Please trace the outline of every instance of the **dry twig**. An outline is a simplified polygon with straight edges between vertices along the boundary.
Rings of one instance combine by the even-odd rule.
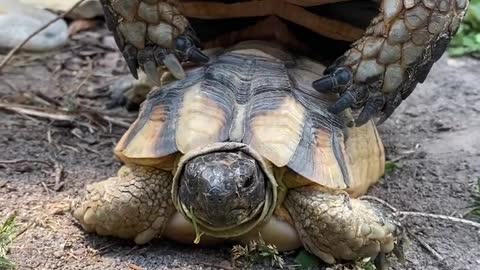
[[[432,254],[438,261],[438,262],[442,262],[444,259],[437,251],[426,242],[425,241],[414,234],[408,231],[407,231],[409,235],[417,241],[421,246]]]
[[[392,211],[394,216],[401,217],[401,216],[406,217],[406,216],[421,217],[437,219],[449,221],[457,223],[461,223],[467,225],[480,229],[480,223],[465,219],[445,215],[428,213],[423,212],[407,211],[399,211],[389,203],[383,200],[373,196],[362,196],[358,199],[365,200],[371,200],[375,201],[388,208]]]
[[[53,188],[54,191],[58,191],[62,188],[64,184],[63,182],[63,178],[64,166],[57,162],[55,164],[55,184]]]
[[[421,217],[437,219],[449,221],[456,223],[460,223],[474,227],[480,229],[480,223],[465,219],[450,216],[437,214],[428,213],[420,212],[405,211],[401,211],[396,213],[396,215],[401,216],[406,216]]]
[[[36,35],[38,34],[60,19],[62,19],[76,8],[82,3],[86,0],[80,0],[68,10],[50,21],[35,31],[30,35],[22,42],[20,43],[9,52],[5,57],[0,64],[0,72],[6,65],[11,59],[17,51],[21,49],[24,45]]]
[[[130,124],[119,118],[115,118],[111,116],[103,115],[102,113],[92,110],[87,110],[67,111],[63,109],[48,109],[40,107],[31,106],[19,104],[5,103],[0,103],[0,109],[9,110],[21,114],[39,117],[54,120],[61,121],[78,122],[82,125],[86,125],[85,121],[82,122],[82,118],[85,120],[85,118],[95,123],[100,127],[104,127],[98,120],[117,125],[121,127],[128,128]]]
[[[39,110],[39,109],[32,106],[16,104],[2,103],[0,103],[0,109],[4,109],[8,110],[27,115],[40,117],[42,118],[46,118],[54,120],[65,121],[73,121],[75,120],[75,116],[67,113],[65,112],[60,112],[52,110]]]
[[[54,167],[52,166],[54,165],[46,161],[41,160],[25,159],[15,159],[11,160],[0,160],[0,164],[5,164],[7,165],[11,164],[28,163],[40,163],[46,165],[50,167]]]
[[[375,201],[388,208],[393,212],[396,213],[398,212],[398,210],[390,204],[383,200],[379,198],[372,196],[365,195],[358,198],[361,200],[366,200]]]

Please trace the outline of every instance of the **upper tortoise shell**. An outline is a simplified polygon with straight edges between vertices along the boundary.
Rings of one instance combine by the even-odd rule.
[[[188,70],[186,79],[168,84],[161,88],[152,91],[142,106],[138,119],[134,122],[118,144],[115,150],[117,156],[125,162],[168,167],[178,152],[185,154],[193,149],[206,146],[212,143],[232,141],[241,142],[248,145],[277,167],[287,167],[304,178],[331,188],[345,189],[355,185],[351,167],[352,162],[347,154],[343,120],[338,116],[329,113],[326,109],[335,99],[334,95],[321,94],[311,89],[311,81],[320,76],[325,67],[305,59],[294,59],[280,53],[275,57],[257,50],[237,50],[211,57],[210,64]]]

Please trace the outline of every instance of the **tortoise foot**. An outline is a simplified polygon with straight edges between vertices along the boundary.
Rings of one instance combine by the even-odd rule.
[[[132,239],[138,244],[143,244],[162,234],[168,220],[175,210],[170,197],[171,179],[171,173],[156,169],[137,166],[129,167],[125,166],[120,169],[118,176],[87,186],[87,193],[75,210],[73,214],[87,232],[95,232],[100,235]]]
[[[105,106],[109,109],[117,107],[125,107],[129,111],[134,111],[138,110],[141,104],[145,100],[147,96],[155,85],[143,72],[139,72],[139,79],[137,80],[129,76],[122,78],[108,87],[108,89],[110,100]]]
[[[122,52],[132,75],[138,79],[138,68],[142,69],[152,81],[159,85],[163,67],[167,68],[175,78],[182,79],[186,76],[180,63],[188,61],[199,63],[208,63],[208,57],[198,48],[200,43],[186,19],[179,10],[179,1],[171,0],[166,1],[136,0],[101,0],[108,28],[113,32],[117,45]]]
[[[432,66],[443,54],[447,48],[450,41],[458,29],[467,9],[468,0],[439,0],[417,1],[383,0],[381,13],[373,20],[362,38],[353,44],[352,48],[334,62],[330,67],[325,70],[325,76],[313,83],[313,87],[321,92],[331,91],[340,93],[342,97],[328,110],[336,114],[348,108],[363,108],[356,120],[356,125],[362,125],[374,117],[380,117],[379,123],[385,121],[394,111],[404,99],[408,97],[418,84],[424,82]]]
[[[393,251],[395,239],[394,233],[397,228],[384,217],[379,211],[366,202],[350,198],[348,194],[340,192],[336,194],[318,187],[309,186],[290,190],[286,199],[285,204],[293,219],[300,238],[306,249],[328,263],[333,264],[337,259],[344,260],[355,260],[360,258],[377,257],[383,259],[385,254]]]

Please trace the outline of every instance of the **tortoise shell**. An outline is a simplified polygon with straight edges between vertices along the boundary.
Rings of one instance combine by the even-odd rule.
[[[355,162],[346,150],[345,126],[342,117],[329,113],[326,108],[336,100],[335,95],[318,93],[311,88],[310,81],[319,76],[325,67],[308,59],[292,57],[270,46],[261,46],[256,49],[247,49],[239,47],[228,52],[217,52],[210,56],[212,60],[209,64],[188,70],[186,79],[174,82],[152,91],[142,106],[138,119],[133,123],[116,147],[115,152],[120,159],[127,163],[156,166],[171,169],[177,154],[184,154],[195,149],[219,142],[241,142],[249,146],[278,168],[285,167],[294,172],[290,178],[295,177],[335,189],[345,189],[366,184],[354,182],[360,177],[353,177],[357,169],[352,167]],[[374,143],[381,144],[374,128],[368,127],[376,134],[372,135]],[[373,154],[383,157],[383,153],[378,152]]]

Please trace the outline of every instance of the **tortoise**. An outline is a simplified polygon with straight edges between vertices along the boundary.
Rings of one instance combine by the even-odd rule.
[[[248,41],[226,49],[218,48],[204,51],[210,60],[209,64],[186,67],[186,77],[152,90],[143,104],[138,117],[115,147],[115,154],[124,164],[117,176],[89,185],[86,194],[78,204],[73,214],[86,231],[103,235],[131,239],[139,245],[158,237],[163,237],[185,243],[215,244],[226,241],[248,242],[259,237],[283,251],[304,247],[327,263],[366,257],[380,258],[395,248],[397,226],[387,213],[377,206],[358,198],[384,174],[385,162],[384,149],[373,119],[361,126],[348,127],[346,114],[350,109],[336,115],[327,109],[338,100],[338,94],[315,91],[310,82],[321,75],[326,66],[309,58],[292,54],[280,45],[263,41]]]
[[[370,119],[378,117],[380,123],[387,119],[404,99],[408,97],[418,84],[425,80],[432,66],[441,56],[461,23],[468,5],[468,0],[393,0],[371,1],[323,0],[204,0],[200,1],[178,0],[101,0],[108,27],[113,33],[119,48],[123,53],[129,68],[135,78],[139,78],[138,68],[144,71],[150,80],[141,75],[142,80],[136,83],[133,92],[128,95],[132,105],[138,105],[143,100],[151,85],[161,85],[165,66],[175,78],[182,79],[185,75],[181,63],[206,63],[208,59],[199,48],[229,47],[242,40],[273,40],[294,51],[330,64],[323,75],[313,82],[313,87],[319,91],[332,91],[340,94],[341,98],[328,109],[334,114],[351,107],[360,113],[356,118],[356,123],[361,126]]]

